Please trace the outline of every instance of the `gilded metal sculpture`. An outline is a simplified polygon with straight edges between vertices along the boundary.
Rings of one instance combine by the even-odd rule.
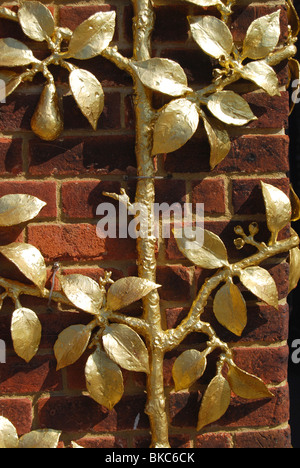
[[[59,335],[54,347],[58,369],[71,365],[90,347],[91,353],[86,364],[85,373],[87,389],[91,397],[110,410],[121,400],[124,390],[121,368],[147,374],[147,404],[145,409],[150,421],[153,448],[169,448],[167,416],[163,377],[163,365],[165,353],[174,350],[192,332],[206,334],[207,341],[203,350],[186,350],[176,359],[172,373],[176,391],[187,389],[202,376],[206,368],[207,358],[215,349],[219,350],[215,376],[208,386],[202,400],[198,418],[198,431],[222,417],[230,404],[231,392],[246,399],[271,398],[272,394],[262,380],[238,367],[234,362],[231,348],[218,337],[210,324],[201,319],[209,297],[215,292],[212,309],[218,322],[237,336],[241,336],[247,323],[247,306],[236,280],[261,300],[278,309],[278,294],[275,282],[267,270],[260,266],[268,258],[290,251],[290,289],[295,287],[300,277],[300,261],[299,238],[295,232],[283,240],[278,240],[278,233],[293,220],[299,219],[300,202],[292,190],[290,198],[272,185],[261,183],[270,238],[266,243],[255,240],[260,227],[254,222],[249,225],[249,234],[240,226],[236,226],[235,247],[240,250],[248,243],[258,252],[234,264],[229,261],[226,247],[219,236],[205,229],[203,245],[179,235],[175,226],[174,233],[180,251],[195,265],[215,271],[199,291],[185,319],[174,329],[163,330],[156,272],[155,239],[152,235],[155,167],[153,161],[153,155],[173,152],[185,144],[194,134],[201,119],[211,146],[210,162],[212,169],[225,158],[230,148],[227,125],[243,126],[255,118],[247,102],[239,95],[226,87],[242,78],[251,81],[272,96],[279,94],[278,78],[272,67],[289,58],[291,75],[299,77],[299,63],[292,58],[296,52],[295,43],[299,28],[299,22],[291,0],[287,2],[290,21],[289,35],[284,45],[278,46],[280,31],[280,11],[259,18],[250,25],[241,48],[234,43],[229,26],[234,0],[189,0],[197,6],[216,6],[222,19],[211,16],[189,17],[191,35],[202,50],[218,61],[211,85],[198,91],[189,87],[185,72],[177,63],[167,59],[151,58],[151,34],[154,27],[156,0],[134,0],[134,54],[132,60],[122,56],[116,47],[110,47],[115,25],[115,13],[98,13],[82,23],[74,32],[56,26],[49,10],[38,2],[25,1],[16,13],[0,7],[0,16],[20,23],[24,33],[34,40],[47,42],[52,55],[40,62],[25,45],[11,38],[0,40],[0,67],[7,67],[0,72],[0,78],[6,82],[7,95],[13,92],[22,82],[31,80],[36,73],[43,73],[46,83],[32,121],[32,130],[43,139],[55,139],[63,129],[63,120],[53,77],[47,66],[52,64],[64,67],[70,72],[70,88],[81,111],[95,128],[103,107],[103,90],[97,78],[68,61],[73,58],[84,60],[100,54],[131,75],[134,83],[136,119],[136,151],[138,174],[136,201],[145,205],[150,235],[137,239],[138,261],[138,277],[123,278],[113,283],[109,272],[97,282],[83,275],[65,275],[58,273],[62,292],[51,294],[52,300],[73,306],[92,315],[89,325],[75,325],[68,327]],[[25,295],[49,298],[50,292],[46,288],[46,265],[41,253],[32,245],[15,243],[0,247],[0,253],[17,266],[34,285],[26,285],[0,277],[0,285],[3,289],[0,299],[12,298],[16,309],[12,316],[11,332],[15,352],[27,362],[37,353],[42,332],[40,322],[34,311],[22,307],[20,297]],[[10,226],[30,221],[38,214],[44,203],[28,195],[8,195],[0,199],[0,226]],[[173,100],[157,111],[153,109],[151,95],[153,91],[168,95]],[[143,299],[143,317],[132,317],[121,312],[122,308]],[[129,198],[123,190],[120,194],[105,194],[131,207]],[[3,433],[12,433],[11,423],[1,420]],[[28,67],[20,75],[8,69],[17,66]],[[0,444],[6,447],[5,436]],[[68,45],[62,50],[62,40]]]

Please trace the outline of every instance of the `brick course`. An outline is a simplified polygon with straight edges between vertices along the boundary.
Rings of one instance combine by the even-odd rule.
[[[105,90],[105,107],[95,134],[69,95],[64,98],[65,130],[55,142],[40,141],[30,130],[30,120],[42,89],[43,79],[39,76],[33,83],[22,86],[0,106],[0,196],[10,193],[27,193],[37,196],[48,203],[40,214],[22,233],[14,232],[15,237],[33,244],[40,249],[48,264],[49,288],[53,262],[59,260],[65,273],[83,273],[97,280],[105,270],[112,270],[114,279],[136,273],[136,245],[133,239],[99,239],[96,234],[96,208],[101,202],[111,201],[102,195],[102,191],[117,192],[124,186],[133,199],[136,183],[127,177],[136,174],[132,86],[130,78],[105,59],[100,57],[87,61],[76,61],[77,65],[97,75]],[[58,334],[69,325],[88,322],[91,316],[54,305],[51,314],[44,300],[24,297],[23,306],[32,307],[38,314],[44,329],[40,351],[28,365],[15,355],[9,335],[11,305],[5,305],[0,324],[0,339],[4,336],[8,344],[8,365],[0,364],[0,412],[15,424],[20,435],[34,428],[50,428],[63,430],[65,441],[70,437],[85,447],[110,448],[149,447],[149,423],[145,413],[144,376],[123,371],[127,393],[111,412],[81,393],[85,388],[83,372],[87,353],[72,367],[56,372],[53,345]],[[174,153],[162,156],[157,164],[159,177],[172,172],[173,179],[156,182],[156,202],[205,203],[205,227],[222,236],[232,258],[249,253],[247,249],[237,253],[233,245],[233,227],[238,224],[247,227],[250,221],[257,220],[261,227],[261,235],[264,239],[267,232],[263,218],[264,209],[259,187],[260,179],[269,182],[288,192],[289,182],[288,137],[281,131],[287,127],[289,107],[287,91],[271,99],[267,94],[251,89],[243,94],[258,118],[240,131],[231,131],[232,148],[227,158],[211,172],[209,166],[209,146],[202,129],[182,148]],[[263,378],[272,388],[276,398],[262,401],[245,401],[233,395],[229,410],[221,420],[209,426],[201,433],[196,432],[197,413],[204,390],[202,383],[193,387],[190,392],[174,393],[171,369],[177,353],[166,356],[165,370],[170,424],[170,439],[172,447],[213,448],[290,447],[288,388],[286,384],[288,351],[285,343],[288,333],[288,307],[284,300],[287,293],[288,266],[283,257],[281,265],[266,264],[276,282],[282,302],[278,310],[256,301],[248,292],[248,324],[241,338],[236,337],[217,323],[212,311],[212,302],[208,302],[203,318],[211,323],[222,340],[228,341],[233,348],[237,362],[242,368]],[[211,81],[211,64],[209,59],[189,41],[187,14],[202,14],[204,9],[172,3],[170,7],[157,7],[157,21],[153,41],[154,55],[177,60],[185,69],[191,86],[203,86]],[[164,285],[159,291],[162,302],[163,318],[166,327],[173,327],[185,316],[196,292],[210,273],[193,266],[182,256],[172,236],[157,245],[157,282]],[[132,47],[132,9],[130,0],[112,0],[111,4],[100,4],[95,0],[86,5],[63,1],[50,5],[60,25],[73,29],[94,12],[116,10],[118,19],[114,41],[123,53],[130,56]],[[260,2],[238,9],[233,19],[232,30],[235,40],[242,41],[248,26],[255,18],[274,11],[275,6]],[[17,25],[0,19],[0,37],[11,36],[26,42],[26,38]],[[193,334],[185,340],[181,349],[187,346],[200,347],[206,337]],[[67,75],[65,70],[54,70],[61,92],[66,91]],[[281,8],[282,41],[287,33],[286,11]],[[287,70],[284,63],[277,69],[282,86],[286,82]],[[213,361],[203,382],[207,384],[214,371]],[[6,233],[0,233],[1,244],[9,241]],[[140,418],[137,430],[132,430],[138,413]],[[36,56],[46,53],[36,44]],[[161,96],[155,96],[155,102],[160,103]]]

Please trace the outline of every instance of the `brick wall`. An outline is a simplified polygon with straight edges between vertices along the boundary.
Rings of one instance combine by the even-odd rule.
[[[113,270],[113,279],[136,274],[135,240],[99,239],[96,235],[96,208],[104,199],[102,191],[118,192],[123,186],[132,197],[136,186],[128,177],[135,174],[134,136],[134,117],[131,82],[129,77],[103,58],[98,57],[79,65],[94,73],[102,83],[105,93],[105,108],[96,132],[92,131],[71,97],[64,97],[65,129],[61,137],[53,142],[40,141],[30,130],[30,120],[41,92],[42,78],[38,77],[31,83],[22,86],[0,106],[0,196],[10,193],[27,193],[39,197],[48,203],[37,219],[21,232],[14,229],[9,240],[22,239],[39,247],[48,264],[50,278],[52,264],[58,259],[66,273],[80,272],[97,279],[104,269]],[[24,298],[22,304],[37,311],[44,330],[40,350],[28,365],[13,353],[9,330],[12,305],[8,302],[1,312],[0,337],[7,342],[7,365],[0,364],[0,412],[14,423],[20,435],[32,429],[47,427],[62,430],[65,446],[72,439],[87,447],[147,447],[150,439],[148,419],[144,413],[145,400],[143,375],[124,372],[127,393],[112,411],[106,410],[85,395],[84,369],[87,353],[74,365],[57,372],[52,347],[58,335],[67,325],[89,322],[89,315],[56,307],[50,313],[42,299]],[[288,138],[285,134],[288,120],[289,94],[283,90],[280,97],[270,98],[266,93],[256,92],[248,84],[237,86],[259,119],[244,128],[231,130],[232,148],[227,158],[213,171],[209,171],[209,147],[202,128],[181,150],[157,160],[158,175],[172,174],[172,179],[157,181],[156,202],[205,203],[205,226],[222,237],[233,259],[239,255],[233,245],[233,226],[255,220],[264,226],[264,208],[259,186],[260,180],[267,181],[288,192]],[[176,353],[167,354],[165,365],[165,380],[169,406],[170,438],[172,447],[290,447],[290,440],[287,374],[288,349],[287,344],[289,308],[286,303],[288,266],[284,258],[269,260],[268,268],[278,285],[281,302],[279,311],[256,301],[249,294],[249,322],[240,340],[215,322],[209,302],[204,318],[210,320],[221,338],[229,342],[234,349],[236,361],[244,369],[259,376],[271,387],[276,398],[260,401],[246,401],[233,396],[230,408],[222,419],[199,434],[194,430],[201,396],[211,374],[190,392],[173,393],[171,369]],[[200,9],[185,5],[177,6],[172,2],[171,7],[157,7],[156,29],[153,38],[153,51],[156,56],[172,58],[183,66],[193,88],[210,83],[211,63],[189,38],[186,15],[199,13]],[[158,242],[157,252],[158,270],[157,280],[162,286],[160,293],[165,325],[172,328],[184,315],[208,272],[192,266],[179,252],[173,239]],[[125,55],[132,53],[131,0],[113,0],[110,5],[97,1],[74,3],[62,0],[50,5],[58,23],[73,29],[93,13],[113,9],[117,11],[117,27],[114,40]],[[279,8],[268,2],[249,4],[236,9],[232,29],[236,40],[241,40],[252,20]],[[0,19],[0,37],[11,36],[27,42],[17,24]],[[65,71],[53,68],[61,94],[67,92],[67,75]],[[286,63],[276,67],[282,87],[287,83]],[[282,5],[282,38],[286,35],[287,25],[285,9]],[[199,337],[191,336],[185,344],[199,344]],[[137,429],[132,430],[138,413],[140,417]],[[0,239],[7,242],[7,232]],[[262,238],[268,232],[262,227]],[[38,57],[44,50],[35,50]],[[12,1],[0,5],[13,5]]]

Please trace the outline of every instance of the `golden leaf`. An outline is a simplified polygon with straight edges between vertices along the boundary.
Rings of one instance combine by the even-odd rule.
[[[172,375],[175,385],[175,391],[179,391],[184,389],[188,389],[192,384],[202,376],[206,368],[207,363],[206,358],[202,353],[196,350],[192,349],[183,352],[175,361],[172,370]]]
[[[246,303],[238,287],[230,281],[229,281],[217,291],[213,304],[213,310],[216,317],[219,322],[230,331],[240,337],[247,323],[247,310]]]
[[[0,39],[0,66],[6,67],[10,67],[25,66],[34,63],[41,63],[34,56],[32,52],[26,45],[19,41],[15,39],[11,38]]]
[[[54,19],[49,9],[41,3],[36,1],[25,1],[21,6],[18,11],[18,18],[24,33],[33,40],[43,42],[41,41],[48,40],[53,35],[55,27]]]
[[[229,152],[231,147],[231,143],[230,138],[228,133],[225,129],[222,123],[216,119],[207,116],[203,111],[201,114],[204,124],[205,129],[209,140],[211,152],[210,153],[210,166],[212,170],[227,156]]]
[[[277,235],[281,229],[282,229],[290,222],[292,213],[291,203],[287,195],[285,194],[279,189],[267,183],[261,182],[263,196],[266,210],[267,224],[269,231]]]
[[[199,243],[195,240],[191,241],[184,236],[180,230],[174,229],[174,234],[179,250],[194,264],[203,268],[212,269],[219,268],[228,265],[228,257],[226,248],[219,236],[207,230],[204,230],[204,236],[203,243]]]
[[[44,87],[38,104],[34,114],[31,120],[31,127],[34,133],[38,135],[42,139],[48,141],[52,141],[57,139],[63,130],[63,118],[59,104],[59,99],[57,93],[56,88],[54,83],[47,83]]]
[[[274,396],[268,389],[263,381],[259,378],[253,375],[246,372],[235,365],[229,364],[229,370],[227,375],[227,379],[232,391],[238,396],[245,399],[254,399],[269,398]]]
[[[273,51],[279,41],[280,33],[280,10],[257,19],[252,22],[247,31],[245,39],[244,39],[242,55],[244,58],[247,57],[256,60],[265,58],[269,53]]]
[[[240,279],[243,285],[259,298],[268,304],[278,309],[278,293],[275,281],[274,280],[268,271],[258,266],[255,266],[246,268],[240,272]]]
[[[18,436],[16,429],[12,423],[6,418],[2,416],[0,416],[0,448],[18,448],[19,441]]]
[[[198,127],[199,121],[199,114],[196,104],[191,102],[186,99],[177,99],[166,105],[161,111],[154,127],[154,139],[152,152],[152,156],[163,153],[170,153],[182,147],[195,133]]]
[[[52,449],[57,448],[60,436],[61,436],[61,432],[56,430],[50,429],[40,429],[38,430],[34,430],[27,434],[23,435],[20,439],[19,444],[19,448],[35,448]]]
[[[98,55],[109,45],[113,38],[115,27],[116,11],[111,11],[109,12],[98,12],[79,25],[75,30],[70,41],[67,56],[82,60],[89,59]]]
[[[239,126],[245,125],[251,121],[256,119],[249,105],[241,96],[236,93],[232,91],[219,91],[209,96],[207,105],[208,109],[212,112],[212,114],[224,123]]]
[[[71,448],[85,448],[81,446],[80,445],[73,441],[71,441]]]
[[[242,68],[241,74],[243,78],[252,81],[265,91],[271,96],[280,96],[279,84],[276,72],[263,60],[251,62],[246,65]]]
[[[102,405],[110,410],[119,402],[122,397],[124,392],[123,377],[121,370],[118,365],[113,362],[102,350],[98,349],[88,358],[85,369],[85,373],[87,389],[90,395],[98,404]]]
[[[120,324],[111,324],[105,328],[103,335],[103,346],[109,357],[115,362],[123,368],[132,371],[149,373],[149,358],[147,349],[143,341],[136,332],[126,325]]]
[[[298,196],[291,185],[290,186],[290,200],[292,211],[291,221],[293,221],[294,222],[299,220],[300,218],[300,200]]]
[[[187,78],[185,72],[179,64],[171,60],[162,58],[154,58],[140,62],[135,62],[133,65],[139,77],[143,84],[153,90],[172,96],[177,97],[182,95],[188,91],[193,91],[188,86]]]
[[[289,292],[291,292],[297,285],[299,281],[300,277],[300,251],[298,247],[294,247],[296,248],[291,249],[289,255],[290,255],[290,259],[289,261],[290,265],[289,278]]]
[[[230,55],[233,47],[233,39],[230,30],[224,22],[212,16],[199,16],[195,17],[189,17],[191,32],[194,39],[202,50],[209,55],[217,59],[221,57]]]
[[[7,70],[1,70],[0,73],[0,90],[1,94],[0,95],[2,99],[4,96],[8,97],[22,82],[22,75],[20,75],[14,72]],[[5,90],[2,88],[4,88],[3,83],[5,86]]]
[[[70,73],[69,77],[70,87],[73,95],[82,113],[86,117],[95,131],[97,128],[97,124],[100,116],[104,108],[104,93],[101,84],[93,74],[85,70],[75,69]]]
[[[38,350],[41,338],[41,332],[42,328],[39,320],[36,314],[32,310],[25,308],[20,308],[15,310],[12,316],[11,329],[11,333],[14,349],[17,355],[27,362],[31,360]]]
[[[59,277],[63,291],[67,298],[77,307],[87,312],[95,315],[99,314],[102,305],[104,294],[97,282],[90,278],[86,276],[79,274],[73,274],[71,275]]]
[[[197,429],[199,431],[204,427],[209,424],[218,420],[224,415],[228,408],[230,404],[231,396],[231,392],[230,387],[228,383],[224,377],[220,373],[215,377],[214,377],[207,388],[202,401],[199,413]]]
[[[4,196],[0,198],[0,226],[6,227],[20,224],[28,221],[36,217],[44,206],[47,204],[36,197],[30,195],[24,194],[10,194]]]
[[[289,24],[291,27],[293,37],[297,37],[300,31],[300,23],[298,14],[292,0],[287,0],[287,9]]]
[[[46,280],[46,266],[45,261],[42,255],[39,250],[35,247],[31,245],[23,243],[14,243],[7,245],[0,247],[0,253],[17,266],[20,271],[31,281],[40,289],[43,290],[45,286]]]
[[[83,325],[79,324],[70,326],[64,330],[60,333],[56,342],[54,346],[54,352],[57,362],[57,370],[61,369],[74,363],[79,359],[86,349],[90,339],[91,335],[91,328],[87,325]]]
[[[151,291],[160,287],[161,286],[157,284],[145,279],[136,277],[127,277],[116,281],[108,290],[107,297],[106,308],[110,310],[115,311],[125,307],[141,299],[151,292]]]

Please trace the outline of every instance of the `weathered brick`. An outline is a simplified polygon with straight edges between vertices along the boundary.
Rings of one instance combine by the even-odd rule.
[[[126,439],[121,437],[115,436],[100,436],[96,437],[86,437],[78,439],[75,440],[76,443],[85,448],[100,448],[111,449],[115,448],[118,449],[122,449],[127,448],[127,443]]]
[[[121,125],[120,120],[120,93],[113,93],[105,92],[105,102],[103,111],[98,122],[97,128],[105,130],[110,129],[119,129]],[[64,129],[69,130],[86,129],[90,130],[91,127],[88,121],[83,115],[75,101],[73,96],[68,96],[63,99],[64,111]]]
[[[37,218],[54,218],[57,216],[56,195],[56,182],[50,181],[13,181],[0,181],[0,197],[9,194],[14,194],[16,193],[32,195],[38,198],[47,203],[47,205],[42,209]]]
[[[288,178],[276,179],[245,179],[232,179],[232,204],[235,214],[248,214],[265,213],[265,207],[260,182],[262,181],[278,188],[288,194],[289,192],[289,186],[290,182]]]
[[[211,179],[207,178],[197,182],[192,182],[192,190],[191,197],[194,209],[196,203],[204,203],[204,212],[211,214],[224,214],[226,209],[225,204],[225,191],[224,180],[220,179]]]
[[[202,317],[203,320],[210,323],[220,339],[226,342],[252,343],[256,342],[265,342],[270,344],[286,340],[288,335],[288,318],[289,310],[287,305],[280,305],[278,312],[272,307],[262,303],[255,305],[247,305],[247,324],[241,337],[238,337],[219,324],[213,313],[212,307],[206,307]],[[183,311],[179,313],[179,317],[183,315]],[[173,311],[172,315],[176,317],[175,313]]]
[[[287,379],[287,367],[289,355],[289,350],[288,346],[281,346],[283,347],[249,348],[234,348],[234,362],[241,368],[247,372],[261,378],[266,384],[279,384]]]
[[[116,207],[118,203],[107,197],[102,194],[103,192],[116,193],[120,193],[120,183],[112,181],[94,181],[90,180],[84,181],[70,181],[62,183],[62,207],[63,213],[66,218],[95,218],[97,208],[100,203],[113,203]]]
[[[228,433],[206,433],[200,435],[196,437],[196,443],[195,448],[199,449],[204,448],[231,448],[233,444],[232,439],[232,435]]]
[[[204,429],[208,430],[212,427],[229,427],[233,428],[242,427],[246,428],[261,427],[268,426],[273,427],[287,422],[289,418],[288,389],[287,385],[283,387],[272,388],[273,398],[258,400],[246,400],[233,396],[229,408],[223,417],[218,421],[208,426]],[[171,425],[176,427],[197,426],[198,411],[202,397],[200,392],[178,392],[170,395],[170,409]]]
[[[0,175],[14,174],[15,175],[21,174],[23,169],[22,158],[22,140],[18,138],[12,139],[4,138],[0,138]]]
[[[237,448],[287,448],[291,448],[291,438],[290,429],[291,428],[287,427],[288,428],[259,431],[237,432],[234,437],[235,441],[234,447]]]
[[[0,131],[5,132],[14,132],[22,130],[31,130],[30,122],[35,110],[39,100],[39,94],[26,94],[15,92],[7,98],[5,103],[1,105]]]
[[[28,398],[14,398],[10,399],[6,398],[0,398],[0,414],[10,420],[17,430],[19,436],[24,434],[30,432],[32,423],[32,401]]]
[[[30,157],[29,173],[33,176],[62,175],[97,174],[124,174],[131,167],[135,167],[134,142],[134,138],[126,136],[103,136],[101,137],[89,137],[83,138],[71,137],[60,139],[55,142],[46,142],[36,139],[30,141],[29,149]]]
[[[288,156],[289,140],[288,136],[268,135],[246,135],[232,138],[231,150],[227,156],[210,174],[237,172],[242,173],[273,172],[275,167],[277,172],[287,172],[289,169],[289,160]],[[179,150],[166,156],[164,165],[166,172],[192,173],[196,172],[209,172],[209,157],[210,151],[208,141],[204,139],[193,138]]]
[[[91,16],[99,12],[106,12],[114,10],[112,6],[108,4],[102,5],[86,5],[82,6],[78,5],[75,9],[74,6],[61,5],[59,9],[59,18],[60,26],[69,28],[73,31],[84,21],[88,19]]]
[[[78,261],[91,260],[97,261],[100,260],[123,260],[134,259],[136,255],[135,239],[116,239],[112,238],[100,239],[97,235],[96,230],[96,226],[83,223],[82,224],[66,225],[30,225],[28,229],[28,242],[39,248],[47,261],[60,260]]]
[[[288,92],[282,92],[280,96],[271,97],[265,93],[252,92],[254,93],[248,93],[243,95],[244,99],[248,102],[257,119],[249,124],[249,128],[271,128],[269,129],[277,128],[279,129],[288,127],[289,103],[289,96]]]
[[[165,300],[173,300],[188,301],[190,297],[191,274],[189,269],[185,267],[181,266],[163,266],[157,268],[157,283],[163,286],[158,289],[159,294],[161,298]]]
[[[147,429],[149,425],[147,416],[144,414],[145,396],[135,395],[130,397],[125,397],[110,411],[98,404],[88,396],[54,396],[50,398],[41,398],[38,402],[38,410],[41,427],[45,427],[67,431],[75,432],[79,431],[98,432],[114,432],[118,430],[132,430],[137,414],[140,414],[139,429]],[[133,406],[132,401],[135,402]]]
[[[250,5],[247,7],[238,7],[236,8],[232,19],[231,30],[235,41],[239,42],[243,40],[250,25],[253,21],[261,17],[272,13],[280,9],[281,9],[280,21],[281,25],[281,33],[280,42],[286,39],[288,32],[288,24],[286,10],[286,6],[279,6],[265,5],[261,4],[259,5]]]
[[[6,365],[1,365],[0,370],[0,392],[4,395],[14,394],[37,393],[41,391],[53,391],[62,389],[62,384],[60,374],[56,372],[56,362],[53,356],[36,356],[28,363],[15,356],[8,356],[7,359]]]

